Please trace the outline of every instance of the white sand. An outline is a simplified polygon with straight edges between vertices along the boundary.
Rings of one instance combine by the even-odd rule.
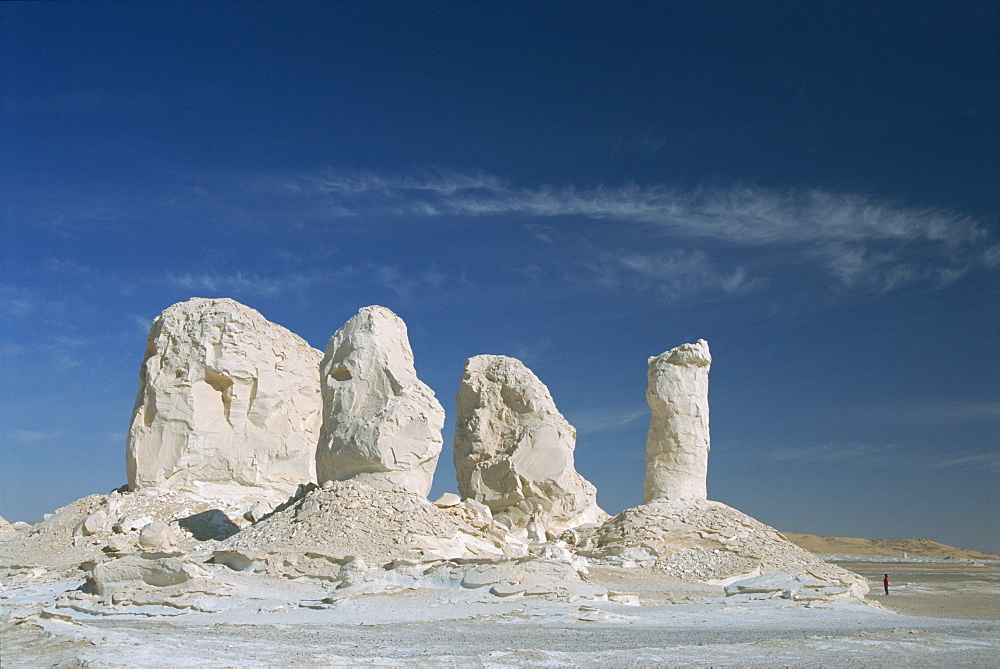
[[[437,666],[448,667],[593,666],[996,666],[1000,653],[1000,622],[905,616],[878,607],[844,602],[809,606],[787,600],[750,601],[747,597],[714,597],[698,603],[636,606],[607,601],[553,601],[538,597],[498,598],[480,589],[456,588],[408,590],[344,598],[332,605],[322,603],[331,593],[330,584],[310,579],[288,579],[240,573],[213,566],[234,590],[216,600],[217,613],[197,613],[162,607],[98,607],[83,599],[79,610],[55,604],[60,594],[83,583],[71,573],[14,571],[4,576],[0,605],[5,621],[2,629],[3,667],[74,666],[105,667],[133,666],[148,667]],[[592,576],[611,589],[607,574]],[[688,590],[687,595],[709,596],[712,592]],[[639,588],[639,598],[654,600]]]

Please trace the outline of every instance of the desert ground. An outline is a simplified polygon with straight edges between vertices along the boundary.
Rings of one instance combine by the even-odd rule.
[[[872,589],[865,604],[848,602],[806,603],[771,597],[726,596],[722,588],[629,569],[592,567],[587,580],[609,592],[631,596],[563,601],[521,595],[500,599],[475,590],[407,589],[330,601],[330,585],[316,579],[291,579],[232,573],[232,583],[243,591],[240,603],[212,612],[157,611],[155,606],[122,614],[53,605],[59,595],[83,583],[59,572],[12,567],[3,570],[2,662],[4,667],[194,667],[393,666],[470,667],[574,666],[587,667],[686,666],[917,666],[996,667],[1000,661],[1000,562],[918,557],[908,559],[870,556],[840,565],[867,577]],[[890,573],[890,596],[881,595],[881,577]]]

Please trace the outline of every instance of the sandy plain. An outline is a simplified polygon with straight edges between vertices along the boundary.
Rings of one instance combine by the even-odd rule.
[[[787,600],[724,596],[721,588],[610,568],[592,569],[589,579],[609,590],[636,593],[642,606],[612,601],[552,601],[529,597],[497,598],[472,591],[405,590],[322,605],[328,587],[314,581],[240,575],[244,605],[212,613],[102,615],[50,605],[58,593],[79,585],[64,574],[46,573],[31,579],[9,571],[3,577],[2,663],[4,667],[286,667],[311,666],[537,667],[754,666],[915,666],[994,667],[1000,665],[1000,563],[928,558],[912,562],[868,556],[862,561],[840,563],[866,576],[872,584],[871,605],[843,602],[808,605]],[[892,583],[889,598],[881,594],[881,574],[889,572]]]
[[[884,562],[837,562],[842,566],[867,578],[871,588],[868,599],[900,614],[958,619],[1000,620],[1000,562],[969,562],[949,560],[931,562],[896,561]],[[884,595],[882,580],[884,574],[888,574],[890,579],[889,596]]]

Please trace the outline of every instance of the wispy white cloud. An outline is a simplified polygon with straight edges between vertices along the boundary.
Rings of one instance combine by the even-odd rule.
[[[200,273],[187,272],[176,274],[169,274],[164,278],[165,283],[193,291],[201,291],[214,294],[247,294],[271,297],[303,289],[323,279],[319,274],[303,274],[295,273],[271,277],[237,271],[225,274],[204,272]]]
[[[20,443],[31,443],[52,440],[60,437],[64,435],[65,431],[49,431],[49,432],[30,430],[19,429],[14,431],[10,434],[10,438],[14,441]]]
[[[30,351],[28,347],[12,342],[0,342],[0,358],[11,358],[24,355]]]
[[[200,292],[210,295],[252,295],[264,297],[274,297],[299,293],[316,286],[326,284],[342,285],[345,281],[380,286],[399,297],[408,298],[419,288],[440,288],[450,280],[449,276],[433,267],[423,270],[405,270],[395,265],[383,263],[368,263],[359,265],[344,265],[333,270],[322,270],[316,269],[306,272],[280,273],[265,275],[240,271],[234,271],[226,273],[198,272],[170,273],[161,278],[163,283],[186,289],[194,294]],[[141,326],[142,319],[135,322]]]
[[[380,284],[398,296],[403,297],[407,297],[411,295],[413,290],[418,284],[418,282],[408,277],[396,267],[383,264],[370,264],[369,269]]]
[[[685,191],[659,186],[629,185],[580,189],[571,186],[518,188],[493,175],[439,170],[416,174],[390,176],[373,173],[342,174],[335,171],[278,178],[259,176],[252,181],[259,187],[286,194],[335,196],[346,212],[361,213],[444,215],[486,215],[519,214],[538,217],[575,216],[655,224],[667,232],[684,236],[712,237],[742,244],[754,244],[832,241],[848,242],[874,239],[939,242],[951,246],[984,239],[986,232],[973,218],[942,209],[905,207],[871,197],[814,190],[780,192],[750,188],[708,189]]]
[[[825,445],[792,447],[769,450],[758,452],[764,459],[776,464],[797,461],[822,462],[830,463],[841,462],[871,462],[875,460],[883,460],[886,455],[899,448],[897,444],[889,444],[871,445],[867,444],[845,445],[837,445],[823,444]]]
[[[780,191],[742,187],[687,190],[634,184],[583,189],[571,185],[519,187],[491,174],[436,170],[394,175],[370,172],[344,173],[329,170],[318,173],[280,176],[258,175],[243,184],[255,190],[318,201],[328,218],[373,216],[406,218],[518,216],[539,219],[573,217],[640,225],[648,232],[679,242],[712,241],[737,247],[788,247],[789,257],[818,264],[841,286],[886,291],[920,282],[941,285],[957,280],[972,266],[1000,267],[1000,245],[991,245],[986,228],[974,218],[941,208],[905,206],[869,196],[829,192],[820,189]],[[709,276],[704,269],[705,257],[675,255],[623,257],[622,264],[638,273],[678,276],[684,270],[696,284],[713,283],[722,290],[739,291],[758,286],[741,266]],[[533,222],[525,227],[536,240],[553,243],[554,227]],[[668,292],[686,289],[683,278],[678,286],[663,276],[661,283]]]
[[[60,347],[65,348],[78,348],[90,344],[90,340],[82,338],[76,338],[59,335],[53,335],[48,338]]]
[[[640,420],[647,421],[650,413],[648,407],[644,405],[631,406],[595,408],[567,413],[567,419],[576,427],[578,436],[592,434],[606,430],[619,428],[633,424]]]
[[[127,320],[144,335],[149,332],[152,322],[151,318],[134,314],[129,316]]]
[[[969,402],[947,402],[929,403],[917,406],[908,406],[884,409],[880,416],[880,420],[913,425],[944,425],[977,424],[988,422],[1000,422],[1000,401],[973,401]]]
[[[651,286],[665,297],[672,299],[706,290],[715,290],[730,294],[740,294],[750,292],[766,283],[765,279],[749,277],[745,269],[740,266],[728,271],[722,270],[715,266],[704,252],[698,251],[688,252],[677,249],[657,254],[631,252],[616,259],[623,271],[631,274],[641,284]]]
[[[962,467],[975,468],[985,470],[991,473],[1000,473],[1000,453],[965,453],[941,461],[934,465],[935,469],[949,468],[954,467]]]
[[[670,302],[690,296],[715,293],[727,296],[744,295],[755,291],[767,284],[767,279],[753,276],[742,266],[723,268],[705,253],[699,250],[671,249],[663,252],[641,252],[628,250],[614,253],[604,251],[596,253],[594,258],[581,262],[584,271],[569,278],[578,285],[594,285],[608,289],[616,289],[626,286],[638,292],[650,292]]]

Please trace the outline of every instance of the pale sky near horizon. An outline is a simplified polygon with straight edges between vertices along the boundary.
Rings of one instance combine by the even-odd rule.
[[[0,264],[0,516],[31,521],[87,493],[105,493],[125,482],[124,445],[149,323],[163,308],[191,297],[233,297],[323,349],[330,335],[362,306],[381,303],[407,322],[418,372],[449,412],[433,495],[456,490],[451,454],[455,394],[465,358],[485,352],[517,356],[539,376],[577,432],[576,468],[599,489],[599,503],[612,514],[641,502],[646,427],[646,358],[703,337],[712,348],[709,495],[784,531],[836,536],[931,538],[962,547],[1000,552],[1000,202],[998,194],[998,4],[988,2],[239,3],[206,1],[163,3],[0,3]]]

